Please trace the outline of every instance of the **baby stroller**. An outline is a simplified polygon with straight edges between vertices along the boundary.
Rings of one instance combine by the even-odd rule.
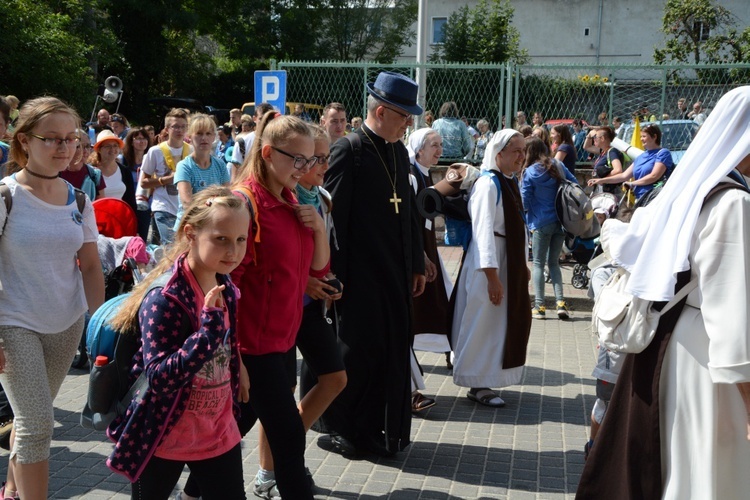
[[[147,264],[150,258],[146,250],[146,246],[142,239],[137,236],[137,220],[135,214],[130,206],[122,200],[111,198],[105,198],[94,201],[93,206],[99,232],[97,244],[99,256],[103,268],[105,287],[105,301],[131,290],[141,278],[138,268],[138,264]],[[86,328],[84,328],[82,338],[72,364],[72,368],[84,368],[88,362],[88,356],[86,350]]]
[[[570,250],[576,263],[573,269],[573,273],[571,283],[576,289],[582,289],[587,287],[589,282],[589,269],[588,264],[593,257],[598,253],[598,240],[599,234],[590,238],[584,238],[576,237],[572,239],[566,238],[565,244]],[[603,214],[610,218],[614,217],[617,213],[619,206],[617,198],[613,193],[602,192],[591,197],[591,202],[595,214]]]

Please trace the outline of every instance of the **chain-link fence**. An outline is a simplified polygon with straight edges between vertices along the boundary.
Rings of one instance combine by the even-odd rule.
[[[425,64],[421,66],[409,63],[390,64],[284,61],[272,64],[272,69],[288,70],[286,100],[323,105],[335,101],[345,104],[350,117],[365,115],[366,103],[365,83],[374,81],[379,72],[385,70],[402,73],[416,79],[418,66],[424,69],[425,75],[425,110],[432,110],[436,117],[443,102],[452,101],[457,103],[460,114],[467,116],[472,126],[481,118],[487,118],[494,130],[500,127],[504,115],[513,116],[519,110],[525,110],[529,123],[534,112],[540,113],[545,120],[580,118],[591,124],[597,124],[599,115],[605,113],[609,121],[617,115],[625,122],[644,107],[658,120],[683,118],[677,106],[678,99],[684,98],[689,112],[695,103],[701,101],[707,115],[722,95],[737,86],[750,82],[750,64],[718,65],[598,65],[527,65]]]

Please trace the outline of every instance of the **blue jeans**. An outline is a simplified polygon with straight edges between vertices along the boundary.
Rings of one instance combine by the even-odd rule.
[[[176,220],[176,215],[163,211],[154,211],[153,214],[155,222],[156,223],[160,238],[160,245],[166,245],[173,242],[174,232],[173,228]]]
[[[544,305],[544,294],[545,286],[544,267],[546,258],[549,270],[549,274],[553,285],[556,301],[564,301],[562,282],[562,277],[559,263],[559,259],[565,236],[560,223],[555,222],[536,229],[532,236],[532,257],[533,263],[532,280],[535,296],[535,306]]]

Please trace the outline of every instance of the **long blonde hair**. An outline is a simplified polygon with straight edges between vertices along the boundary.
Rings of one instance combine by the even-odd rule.
[[[117,313],[111,321],[111,325],[117,330],[134,335],[139,335],[138,316],[141,304],[151,285],[157,278],[170,269],[179,258],[189,250],[189,242],[185,233],[185,226],[189,224],[198,231],[209,225],[213,213],[217,207],[223,207],[235,210],[247,210],[247,206],[244,200],[233,193],[228,187],[213,185],[195,194],[191,202],[186,209],[175,234],[174,242],[166,248],[164,256],[146,278],[134,288],[130,296],[125,300]]]
[[[269,191],[268,174],[268,167],[262,157],[262,147],[266,144],[279,147],[284,145],[295,136],[314,138],[313,131],[307,123],[296,117],[289,115],[280,115],[275,111],[270,111],[264,114],[256,130],[256,136],[250,152],[245,158],[244,162],[238,171],[235,178],[237,184],[243,184],[251,177]]]

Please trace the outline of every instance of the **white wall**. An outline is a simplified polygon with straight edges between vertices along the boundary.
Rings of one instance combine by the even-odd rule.
[[[599,63],[652,63],[654,47],[664,47],[664,34],[660,31],[663,14],[663,3],[640,0],[511,0],[515,12],[513,24],[520,31],[522,48],[527,49],[532,63],[596,63],[598,53]],[[448,17],[461,5],[476,6],[476,0],[459,1],[451,0],[428,0],[428,36],[432,37],[432,17]],[[733,12],[738,19],[738,30],[750,25],[750,0],[719,0],[719,4]],[[413,62],[416,58],[416,43],[406,48],[400,60]],[[602,7],[601,26],[601,43],[599,43],[599,13],[600,3]],[[428,58],[434,46],[428,46],[427,52]],[[583,33],[587,27],[589,31],[588,37]],[[416,18],[413,28],[416,34]]]

